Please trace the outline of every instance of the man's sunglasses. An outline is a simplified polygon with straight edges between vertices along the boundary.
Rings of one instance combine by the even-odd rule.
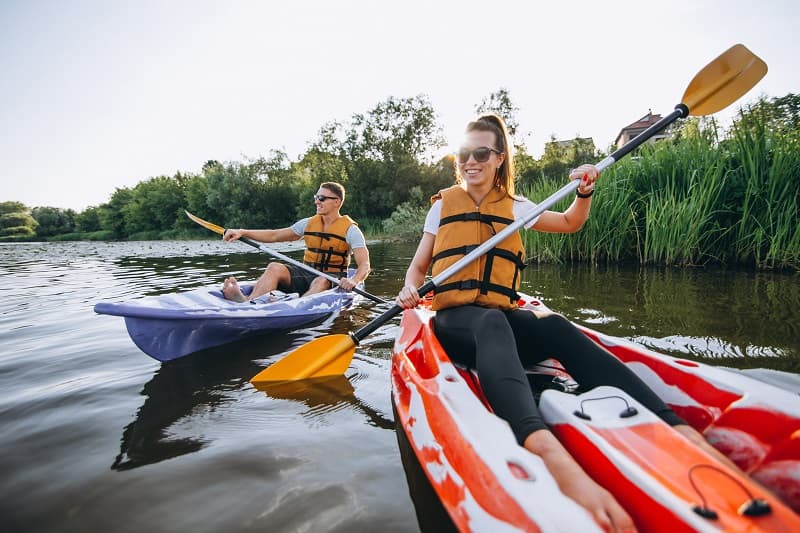
[[[477,162],[482,163],[488,161],[492,152],[493,152],[499,155],[501,152],[495,149],[488,147],[479,147],[471,150],[461,147],[457,153],[457,157],[460,164],[464,164],[469,160],[470,154]]]
[[[334,197],[322,195],[314,195],[314,199],[315,199],[320,202],[324,202],[326,200],[333,200],[338,199],[338,197]]]

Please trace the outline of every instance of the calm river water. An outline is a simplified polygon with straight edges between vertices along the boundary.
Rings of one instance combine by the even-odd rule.
[[[242,244],[182,242],[0,244],[0,341],[0,514],[3,531],[227,532],[244,531],[354,531],[411,532],[419,529],[395,435],[389,392],[390,349],[399,326],[396,319],[373,334],[359,348],[345,378],[314,388],[301,383],[265,393],[251,387],[249,378],[302,343],[327,333],[352,331],[368,322],[381,307],[369,301],[312,327],[161,364],[145,355],[129,340],[122,318],[95,315],[91,307],[100,300],[122,300],[218,283],[230,273],[247,280],[257,276],[268,257]],[[742,368],[763,368],[800,373],[800,284],[795,274],[550,265],[532,265],[524,271],[523,291],[537,296],[567,317],[609,334],[626,337],[671,354]],[[377,243],[370,246],[373,268],[366,290],[389,299],[396,294],[413,251],[412,245]],[[763,373],[795,386],[794,376],[769,371]],[[279,248],[297,258],[297,246]]]

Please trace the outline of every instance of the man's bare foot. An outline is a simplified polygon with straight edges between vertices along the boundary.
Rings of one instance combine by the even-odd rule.
[[[235,277],[229,277],[224,280],[222,292],[226,299],[236,302],[243,303],[248,301],[248,299],[242,292]]]

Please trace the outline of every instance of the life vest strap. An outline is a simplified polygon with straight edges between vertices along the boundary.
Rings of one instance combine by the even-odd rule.
[[[472,279],[442,284],[434,288],[434,294],[445,292],[452,290],[469,290],[480,289],[482,293],[494,292],[505,295],[513,302],[519,301],[519,297],[518,293],[512,289],[498,284],[486,283],[482,280]]]
[[[456,247],[444,250],[432,257],[432,264],[441,259],[455,255],[460,255],[464,256],[476,249],[480,245],[467,245],[460,247]]]
[[[320,237],[326,240],[334,239],[338,239],[342,241],[346,242],[346,238],[341,236],[329,233],[305,231],[303,236],[308,235],[313,236]]]
[[[347,270],[348,266],[346,265],[334,265],[332,266],[323,262],[314,263],[308,262],[303,263],[317,270],[324,272],[343,272]]]
[[[321,248],[308,248],[309,251],[316,253],[324,254],[329,257],[332,256],[338,256],[344,258],[348,257],[350,253],[344,253],[335,251],[331,248],[327,249]]]
[[[479,221],[487,224],[491,226],[493,222],[501,223],[507,226],[513,223],[515,220],[504,217],[478,212],[470,212],[466,213],[462,213],[440,218],[439,227],[453,222],[472,221]]]

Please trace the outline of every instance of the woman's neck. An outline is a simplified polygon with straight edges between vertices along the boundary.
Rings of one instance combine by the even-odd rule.
[[[493,184],[490,182],[486,184],[476,185],[468,185],[466,191],[473,200],[476,206],[480,206],[485,197],[489,194],[493,187]]]

